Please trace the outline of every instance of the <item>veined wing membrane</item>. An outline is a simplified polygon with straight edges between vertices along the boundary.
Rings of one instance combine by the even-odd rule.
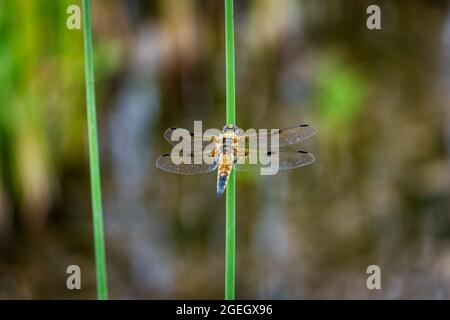
[[[175,164],[172,160],[171,154],[164,154],[158,158],[156,162],[156,166],[161,169],[168,172],[185,175],[191,175],[207,173],[214,171],[217,167],[217,164],[214,162],[210,164],[203,162],[200,164],[194,164],[194,155],[191,155],[189,164],[185,163]]]
[[[306,124],[302,124],[297,126],[283,129],[281,129],[276,133],[272,134],[269,129],[267,134],[257,134],[258,138],[258,144],[261,140],[261,137],[265,136],[267,138],[267,142],[268,146],[267,150],[271,150],[270,149],[271,140],[274,135],[277,135],[279,139],[279,147],[282,147],[297,143],[308,139],[316,134],[316,129],[311,126]],[[250,139],[255,137],[257,135],[245,135],[243,136]]]
[[[278,153],[279,161],[279,170],[286,170],[306,166],[310,164],[314,163],[315,159],[314,155],[310,153],[303,151],[287,151]],[[237,171],[259,171],[263,166],[268,168],[270,164],[265,165],[261,164],[260,157],[258,155],[258,160],[256,164],[253,163],[255,158],[251,158],[251,152],[249,154],[238,156],[238,162],[235,166]],[[277,154],[274,152],[268,152],[266,156],[269,157],[276,157]]]
[[[164,132],[164,139],[172,145],[176,145],[181,142],[181,140],[177,140],[173,141],[172,139],[172,135],[175,130],[183,130],[185,134],[190,135],[192,143],[192,149],[190,150],[194,150],[194,144],[199,141],[200,141],[202,146],[202,150],[207,146],[214,142],[215,136],[207,137],[209,140],[204,142],[202,134],[196,134],[193,132],[191,132],[186,129],[171,127]]]

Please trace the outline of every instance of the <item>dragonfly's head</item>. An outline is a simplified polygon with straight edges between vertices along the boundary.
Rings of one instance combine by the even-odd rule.
[[[230,124],[225,126],[224,125],[223,132],[224,134],[228,133],[235,134],[237,135],[239,132],[239,128],[233,125],[234,124]]]

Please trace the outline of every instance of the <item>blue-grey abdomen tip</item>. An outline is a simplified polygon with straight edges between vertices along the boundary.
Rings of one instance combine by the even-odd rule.
[[[220,198],[224,192],[228,178],[228,176],[224,174],[218,176],[217,189],[217,198]]]
[[[224,188],[222,189],[218,189],[217,192],[217,198],[221,198],[221,197],[223,194],[225,189]]]

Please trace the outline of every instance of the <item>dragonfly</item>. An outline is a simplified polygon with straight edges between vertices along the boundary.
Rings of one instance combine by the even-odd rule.
[[[285,170],[297,168],[309,165],[315,162],[314,154],[300,150],[283,150],[287,147],[308,139],[316,134],[316,129],[312,126],[305,124],[278,130],[271,130],[264,133],[245,133],[234,124],[225,125],[216,135],[203,135],[199,133],[194,133],[184,129],[173,127],[166,130],[164,134],[165,140],[175,146],[180,141],[174,141],[172,136],[178,129],[188,133],[191,138],[191,152],[184,156],[184,162],[179,160],[183,156],[174,152],[161,155],[156,161],[156,167],[168,172],[184,175],[191,175],[209,173],[217,170],[217,198],[221,197],[224,192],[232,170],[241,171],[251,171],[256,172],[265,166],[261,161],[254,161],[252,156],[257,155],[257,159],[263,155],[278,157],[278,170]],[[265,148],[260,145],[255,148],[250,142],[255,138],[259,141],[269,142]],[[196,162],[195,157],[208,156],[208,161]],[[278,141],[278,147],[275,151],[271,147],[271,141]],[[194,149],[197,142],[201,147],[201,151]]]

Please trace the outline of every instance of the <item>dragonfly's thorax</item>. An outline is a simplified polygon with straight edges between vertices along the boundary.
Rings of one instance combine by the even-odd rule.
[[[222,141],[222,148],[226,148],[231,149],[235,147],[235,137],[229,137],[223,136]]]
[[[239,129],[236,127],[232,125],[228,125],[226,126],[225,126],[222,132],[221,143],[221,154],[227,155],[227,160],[231,159],[231,164],[233,164],[236,157],[236,153],[238,145],[238,135]]]

